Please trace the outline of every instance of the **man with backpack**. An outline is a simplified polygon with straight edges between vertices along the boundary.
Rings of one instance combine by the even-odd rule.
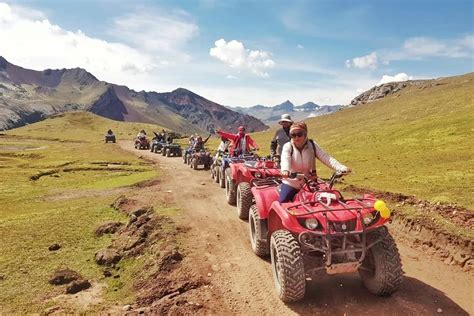
[[[279,200],[282,203],[291,201],[302,187],[304,183],[302,179],[290,179],[289,176],[292,173],[303,173],[307,177],[316,176],[316,167],[315,158],[317,158],[324,164],[331,169],[336,170],[342,173],[348,173],[352,170],[342,164],[328,154],[316,143],[307,137],[307,125],[303,122],[297,122],[292,125],[290,129],[290,138],[292,139],[283,146],[281,157],[281,172],[283,176]]]
[[[281,159],[281,154],[284,144],[290,141],[289,131],[291,126],[293,122],[289,114],[282,114],[280,119],[278,123],[281,125],[281,128],[276,131],[274,136],[271,142],[270,151],[272,159],[276,162],[278,166]]]

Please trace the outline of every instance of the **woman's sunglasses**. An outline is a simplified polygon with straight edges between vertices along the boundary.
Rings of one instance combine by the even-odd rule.
[[[290,136],[292,138],[301,137],[305,135],[305,133],[303,132],[299,132],[295,133],[291,133]]]

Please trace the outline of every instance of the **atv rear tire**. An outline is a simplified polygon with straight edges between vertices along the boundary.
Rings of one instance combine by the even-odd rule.
[[[166,153],[166,157],[170,157],[171,155],[171,149],[168,149]]]
[[[220,168],[219,169],[218,171],[219,175],[219,184],[221,188],[225,188],[226,186],[225,173],[223,170],[222,172]]]
[[[218,167],[216,166],[213,167],[214,175],[214,179],[215,183],[220,183],[220,171]]]
[[[248,219],[249,215],[249,210],[253,203],[253,195],[251,191],[251,187],[249,183],[245,182],[243,182],[238,184],[236,195],[236,201],[238,217],[243,220],[244,220]]]
[[[367,251],[366,256],[359,271],[359,274],[366,288],[372,293],[381,296],[387,296],[392,294],[400,288],[403,280],[403,273],[400,255],[395,242],[386,228],[382,228],[372,232],[367,235],[367,244],[369,245],[375,241],[380,240]]]
[[[192,163],[192,167],[194,170],[198,170],[198,159],[193,159]]]
[[[285,302],[295,302],[300,300],[304,297],[306,284],[303,257],[301,253],[299,244],[293,235],[289,231],[283,230],[278,230],[272,234],[270,244],[270,250],[272,269],[276,290],[280,299]]]
[[[268,242],[265,240],[260,239],[261,233],[261,220],[259,216],[257,207],[255,204],[250,207],[249,218],[249,229],[251,245],[253,252],[258,256],[264,258],[269,255]]]
[[[167,149],[165,148],[163,148],[161,153],[163,157],[164,155],[165,157]]]
[[[226,197],[228,204],[232,205],[236,205],[236,190],[234,181],[232,179],[231,172],[231,168],[227,168],[225,171],[226,187]]]

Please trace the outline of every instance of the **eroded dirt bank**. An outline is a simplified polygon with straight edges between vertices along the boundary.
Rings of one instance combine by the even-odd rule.
[[[338,275],[330,277],[323,275],[311,282],[304,301],[290,305],[283,304],[275,295],[269,262],[258,258],[252,253],[248,239],[247,223],[237,218],[235,207],[227,205],[224,191],[211,181],[209,171],[195,171],[184,165],[181,158],[168,158],[146,151],[134,150],[131,142],[120,142],[121,147],[147,159],[155,160],[165,174],[159,188],[161,194],[165,193],[168,202],[176,204],[182,211],[174,219],[178,225],[190,228],[185,234],[181,234],[180,242],[186,255],[185,268],[204,278],[207,285],[194,290],[203,292],[195,297],[200,308],[193,311],[199,313],[269,314],[288,315],[294,314],[315,315],[365,315],[373,314],[396,315],[431,315],[435,314],[456,315],[474,314],[474,298],[472,292],[474,277],[470,274],[463,272],[457,267],[450,266],[420,249],[414,248],[403,236],[405,232],[398,231],[396,226],[388,227],[397,240],[406,274],[404,283],[400,291],[389,298],[380,298],[372,295],[365,290],[357,274]]]

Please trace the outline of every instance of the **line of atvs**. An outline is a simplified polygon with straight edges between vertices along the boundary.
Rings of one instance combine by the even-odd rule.
[[[382,296],[390,295],[399,289],[403,279],[403,272],[400,256],[395,242],[385,225],[390,217],[390,211],[384,202],[367,193],[357,198],[346,199],[334,186],[344,174],[335,172],[329,180],[294,173],[289,176],[304,181],[304,186],[290,203],[282,203],[278,201],[280,185],[282,181],[280,170],[270,157],[262,158],[254,154],[231,157],[225,152],[218,152],[213,158],[207,150],[195,151],[177,149],[173,152],[169,144],[151,143],[151,150],[169,156],[172,152],[179,156],[183,155],[183,162],[194,169],[201,166],[210,171],[212,179],[225,191],[227,202],[236,206],[238,218],[248,221],[250,245],[256,255],[263,258],[270,256],[275,287],[280,299],[286,302],[294,302],[302,299],[305,295],[307,282],[318,279],[318,273],[334,274],[358,272],[364,285],[371,293]]]

